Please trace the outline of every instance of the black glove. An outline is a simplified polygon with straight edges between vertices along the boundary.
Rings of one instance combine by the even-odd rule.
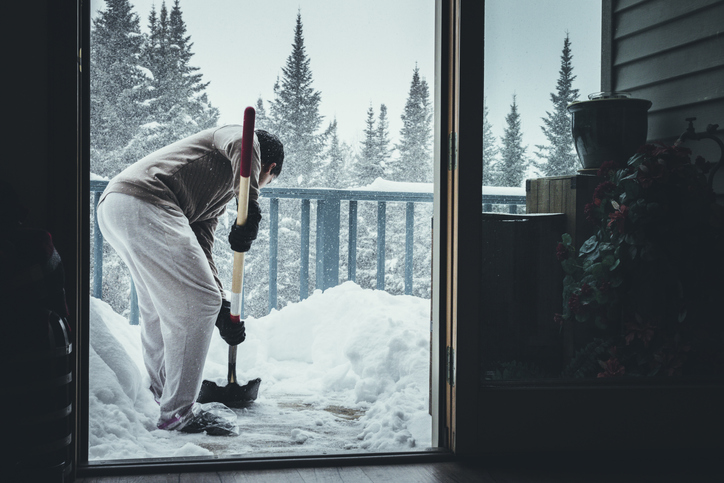
[[[250,248],[252,243],[257,237],[260,222],[262,217],[259,205],[256,201],[250,201],[248,208],[248,217],[245,225],[241,226],[237,225],[233,225],[229,234],[229,240],[232,250],[236,252],[247,252]]]
[[[223,299],[221,308],[215,324],[218,328],[221,336],[224,341],[233,346],[239,344],[245,340],[245,328],[244,321],[240,321],[239,323],[233,322],[230,315],[230,302]]]

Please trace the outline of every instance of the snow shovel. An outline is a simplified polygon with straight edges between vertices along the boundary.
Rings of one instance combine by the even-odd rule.
[[[229,407],[245,407],[254,401],[257,397],[261,379],[255,379],[242,386],[238,384],[236,374],[236,364],[237,346],[229,346],[228,378],[228,385],[221,387],[211,381],[203,380],[197,401],[201,403],[214,402],[220,402]],[[244,112],[244,117],[241,148],[240,181],[238,207],[236,225],[243,225],[247,222],[248,211],[249,189],[255,118],[255,108],[247,107]],[[234,252],[231,298],[231,320],[236,323],[241,323],[241,302],[243,286],[244,252]]]

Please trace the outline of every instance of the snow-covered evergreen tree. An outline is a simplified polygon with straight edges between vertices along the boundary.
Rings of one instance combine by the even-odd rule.
[[[91,32],[90,73],[90,163],[92,173],[111,178],[128,164],[125,156],[133,139],[147,115],[143,102],[143,88],[146,76],[140,65],[140,59],[143,40],[138,15],[133,12],[129,0],[107,0],[105,9],[100,11],[92,21]],[[104,274],[102,288],[102,298],[111,304],[118,313],[124,313],[129,306],[130,292],[130,279],[127,271],[117,254],[108,244],[103,243]]]
[[[554,110],[546,112],[541,128],[548,142],[546,145],[537,145],[536,157],[540,160],[536,164],[545,176],[558,176],[575,174],[578,164],[578,159],[576,155],[571,132],[571,117],[566,107],[579,98],[579,90],[572,87],[573,80],[577,77],[573,74],[571,44],[568,33],[565,35],[561,58],[561,65],[555,93],[551,93],[551,100]]]
[[[143,57],[145,66],[151,73],[149,95],[145,101],[151,112],[148,122],[143,127],[138,143],[139,154],[150,152],[197,132],[216,125],[219,115],[218,110],[209,103],[205,90],[209,83],[202,81],[202,75],[199,68],[190,65],[193,44],[188,36],[179,0],[175,0],[170,13],[162,1],[160,15],[156,16],[154,7],[149,17],[149,33]]]
[[[280,184],[295,186],[308,186],[313,178],[310,173],[320,168],[324,146],[324,137],[320,130],[324,118],[318,113],[321,100],[321,92],[313,89],[310,61],[305,51],[302,20],[300,11],[297,15],[292,51],[282,69],[282,78],[277,80],[274,86],[275,99],[271,101],[269,114],[272,130],[281,140],[285,148],[284,176],[280,180]]]
[[[510,111],[506,118],[506,125],[502,139],[502,147],[500,151],[499,176],[498,185],[512,187],[520,187],[524,181],[525,173],[529,163],[526,153],[527,148],[523,145],[521,121],[516,99],[516,95],[513,95],[513,101],[510,107]]]
[[[255,120],[255,128],[270,131],[270,122],[266,113],[266,110],[264,106],[264,103],[261,97],[259,97],[256,103],[255,109],[256,113]]]
[[[92,19],[90,65],[90,127],[91,169],[94,173],[109,177],[114,175],[124,167],[120,159],[122,151],[136,134],[139,126],[145,121],[146,114],[142,102],[142,95],[145,76],[140,66],[140,58],[143,39],[140,30],[138,14],[134,13],[128,0],[106,0],[106,10],[101,10],[96,18]]]
[[[208,84],[202,82],[198,69],[189,65],[192,44],[186,30],[178,0],[170,11],[162,4],[160,16],[153,7],[148,18],[150,35],[141,35],[138,16],[132,10],[128,0],[106,0],[106,7],[92,21],[91,38],[91,170],[96,174],[111,177],[152,151],[176,140],[216,124],[219,112],[210,105],[204,92]],[[104,272],[103,297],[120,313],[127,311],[130,291],[130,281],[127,271],[115,252],[104,243]]]
[[[398,165],[393,170],[400,175],[398,181],[430,182],[432,178],[432,122],[433,114],[428,85],[425,79],[420,77],[417,65],[414,70],[409,92],[404,111],[401,117],[403,124],[400,133],[400,142],[396,147],[399,153]]]
[[[489,120],[489,110],[485,101],[484,102],[483,133],[483,186],[496,186],[499,175],[497,163],[497,157],[499,150],[497,146],[495,134],[494,136],[492,126]]]
[[[325,154],[326,163],[323,169],[323,186],[330,188],[341,188],[346,187],[347,177],[346,169],[347,165],[346,155],[344,145],[339,139],[337,118],[334,118],[326,131],[327,147]]]
[[[356,166],[357,183],[362,185],[370,183],[383,174],[382,167],[379,162],[379,154],[378,131],[376,125],[375,115],[373,107],[370,105],[367,111],[364,133],[364,138],[361,142],[361,147]]]
[[[388,179],[397,180],[398,173],[395,173],[393,167],[390,163],[392,153],[391,142],[389,134],[389,122],[387,112],[387,106],[381,103],[377,124],[376,133],[377,153],[378,163],[381,168],[383,176]]]

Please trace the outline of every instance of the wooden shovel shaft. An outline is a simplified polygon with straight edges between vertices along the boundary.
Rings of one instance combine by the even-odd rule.
[[[244,119],[242,135],[240,167],[240,182],[236,225],[245,225],[248,217],[248,210],[251,166],[255,118],[255,111],[253,107],[246,107],[244,114]],[[241,323],[241,301],[243,289],[243,282],[245,254],[241,252],[234,252],[234,258],[232,278],[231,301],[231,321]],[[229,345],[229,358],[227,379],[229,384],[236,383],[236,364],[237,346]]]
[[[239,193],[236,225],[245,225],[248,217],[248,211],[250,180],[253,149],[253,144],[255,117],[255,111],[253,107],[246,107],[244,114],[244,122],[243,126],[240,159],[240,178]],[[231,317],[233,321],[240,322],[241,312],[241,301],[243,288],[244,258],[244,253],[234,252],[234,259],[232,279],[232,284]]]
[[[232,291],[231,310],[232,319],[241,317],[241,296],[243,289],[243,285],[245,253],[241,252],[234,252],[231,293]],[[240,188],[239,201],[236,225],[245,225],[248,215],[248,199],[250,178],[240,177]]]

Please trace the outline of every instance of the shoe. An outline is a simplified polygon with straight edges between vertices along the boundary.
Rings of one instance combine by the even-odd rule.
[[[216,402],[204,404],[195,404],[192,408],[192,415],[183,426],[176,430],[188,433],[200,433],[205,432],[209,435],[218,436],[239,436],[239,430],[236,423],[237,419],[236,413],[221,403]]]

